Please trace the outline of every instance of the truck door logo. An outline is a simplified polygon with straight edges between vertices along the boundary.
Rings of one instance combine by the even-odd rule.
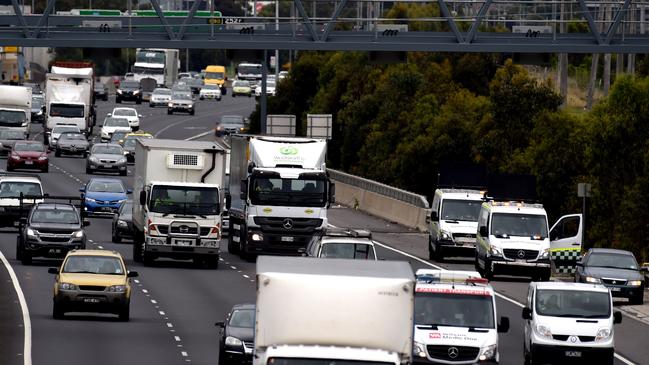
[[[287,230],[289,230],[293,228],[294,224],[292,220],[293,219],[287,218],[282,222],[283,229],[284,228]]]
[[[296,148],[292,146],[289,146],[285,147],[281,147],[280,149],[280,153],[284,155],[296,155],[298,152],[297,148]]]
[[[456,347],[450,347],[448,350],[448,354],[449,358],[454,359],[458,357],[459,353],[459,349]]]

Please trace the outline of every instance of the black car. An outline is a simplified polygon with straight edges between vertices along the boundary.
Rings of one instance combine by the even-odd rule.
[[[112,228],[112,242],[116,243],[120,243],[123,238],[133,239],[133,229],[132,214],[133,204],[132,200],[128,200],[122,203],[117,213],[113,213]]]
[[[100,82],[96,82],[94,86],[94,96],[96,100],[102,99],[100,100],[107,101],[108,99],[108,88],[105,84]]]
[[[245,117],[238,115],[226,115],[221,117],[220,121],[216,123],[215,130],[215,134],[217,137],[221,137],[225,135],[236,134],[245,132]]]
[[[643,273],[632,252],[622,250],[599,248],[593,248],[586,253],[581,261],[577,263],[577,267],[575,277],[575,282],[590,283],[600,283],[609,288],[614,297],[620,297],[629,298],[630,304],[643,304],[644,296],[645,279]]]
[[[89,147],[89,143],[85,135],[81,133],[75,132],[63,132],[59,137],[55,150],[55,156],[60,158],[62,154],[75,155],[80,155],[86,158],[88,153]]]
[[[129,80],[124,80],[120,85],[116,92],[116,103],[120,103],[123,101],[135,101],[137,105],[142,103],[142,90],[139,81]]]
[[[74,249],[86,249],[86,235],[83,228],[89,224],[88,220],[84,219],[75,205],[68,203],[45,203],[38,203],[33,206],[27,218],[21,218],[19,229],[19,235],[17,239],[16,258],[26,265],[31,263],[33,257],[64,258],[67,253]]]
[[[31,115],[31,121],[35,123],[36,122],[40,122],[42,123],[45,119],[45,102],[44,98],[42,94],[35,94],[32,96]]]
[[[224,322],[218,322],[214,324],[220,328],[219,364],[247,364],[252,363],[252,355],[254,346],[255,304],[238,304],[233,307],[227,316]]]

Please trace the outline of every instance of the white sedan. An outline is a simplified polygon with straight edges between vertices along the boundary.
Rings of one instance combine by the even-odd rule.
[[[273,80],[267,80],[266,87],[266,91],[267,95],[274,96],[276,95],[276,82]],[[255,90],[255,94],[257,97],[261,96],[262,89],[261,84],[260,84],[256,86]]]
[[[136,109],[132,108],[122,107],[118,107],[113,109],[112,113],[107,114],[108,117],[116,117],[123,118],[127,119],[129,124],[133,131],[139,130],[140,118],[143,116],[137,113]]]
[[[199,98],[200,100],[209,99],[215,99],[219,101],[220,101],[222,97],[221,92],[220,86],[215,84],[207,84],[202,87],[202,88],[199,93]]]
[[[115,132],[120,131],[131,132],[131,128],[127,119],[122,117],[106,117],[101,129],[101,142],[109,141]]]

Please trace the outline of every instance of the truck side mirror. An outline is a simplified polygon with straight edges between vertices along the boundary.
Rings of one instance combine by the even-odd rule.
[[[243,180],[241,181],[240,190],[240,198],[243,200],[247,199],[248,191],[248,184],[247,180]]]
[[[227,210],[229,210],[231,206],[231,193],[230,195],[229,193],[225,195],[225,205]]]
[[[614,314],[614,324],[621,324],[622,322],[622,313],[619,311],[615,311]]]
[[[329,203],[331,204],[335,204],[335,187],[336,187],[334,183],[330,183],[329,196]]]
[[[434,222],[437,221],[438,221],[438,215],[437,211],[431,211],[430,218],[430,220]]]
[[[48,273],[51,274],[59,274],[59,270],[58,268],[50,267],[52,268],[48,268]]]
[[[140,205],[144,206],[146,203],[146,192],[143,190],[141,190],[139,196],[139,201]]]
[[[526,307],[525,306],[522,310],[522,318],[526,320],[531,320],[532,318],[532,313],[530,308]]]
[[[500,323],[499,323],[497,328],[497,332],[502,333],[507,333],[509,330],[510,325],[509,318],[507,317],[501,317],[500,319]]]
[[[489,236],[488,235],[487,227],[485,226],[480,226],[479,231],[480,236],[485,237]]]

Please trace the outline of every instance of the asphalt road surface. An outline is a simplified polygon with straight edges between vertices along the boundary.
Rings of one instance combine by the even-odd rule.
[[[15,271],[29,308],[32,334],[31,352],[34,364],[38,365],[193,364],[216,364],[218,360],[218,340],[214,322],[220,321],[234,304],[255,302],[255,264],[246,262],[228,253],[224,244],[219,270],[198,269],[183,261],[158,261],[150,268],[132,261],[131,243],[111,244],[111,221],[104,218],[91,218],[92,223],[87,229],[90,248],[101,248],[119,251],[125,258],[130,270],[138,271],[141,276],[133,281],[134,289],[131,301],[131,321],[120,322],[112,315],[68,315],[65,320],[52,320],[52,300],[53,276],[47,273],[47,268],[61,264],[53,260],[36,260],[33,265],[23,266],[15,258],[16,229],[0,230],[0,249]],[[166,108],[150,108],[147,104],[133,105],[142,115],[141,128],[159,138],[186,139],[197,136],[201,139],[213,139],[211,129],[222,114],[237,114],[248,116],[254,107],[254,98],[232,98],[229,94],[220,101],[198,101],[196,115],[166,115]],[[426,242],[423,235],[345,208],[334,208],[329,215],[332,225],[371,228],[375,233],[374,238],[380,243],[379,257],[390,260],[408,260],[415,270],[432,265],[426,259]],[[501,295],[497,303],[499,316],[509,316],[512,328],[500,338],[501,364],[519,364],[523,363],[521,305],[529,280],[514,279],[497,280],[493,285]],[[7,270],[0,267],[0,364],[13,365],[23,364],[23,321],[18,299]],[[85,161],[78,157],[55,158],[52,153],[50,172],[41,176],[45,192],[58,195],[77,195],[78,189],[90,178],[85,173]],[[643,324],[625,316],[623,324],[616,326],[616,350],[625,360],[617,359],[616,364],[649,364],[649,349],[645,335],[648,328]],[[457,260],[440,265],[449,269],[472,269],[471,261]],[[97,104],[100,119],[116,105],[111,101]],[[42,138],[40,125],[34,125],[31,138]],[[122,178],[128,187],[133,187],[132,166],[127,177]],[[0,162],[0,170],[4,171],[7,162],[3,158]]]

